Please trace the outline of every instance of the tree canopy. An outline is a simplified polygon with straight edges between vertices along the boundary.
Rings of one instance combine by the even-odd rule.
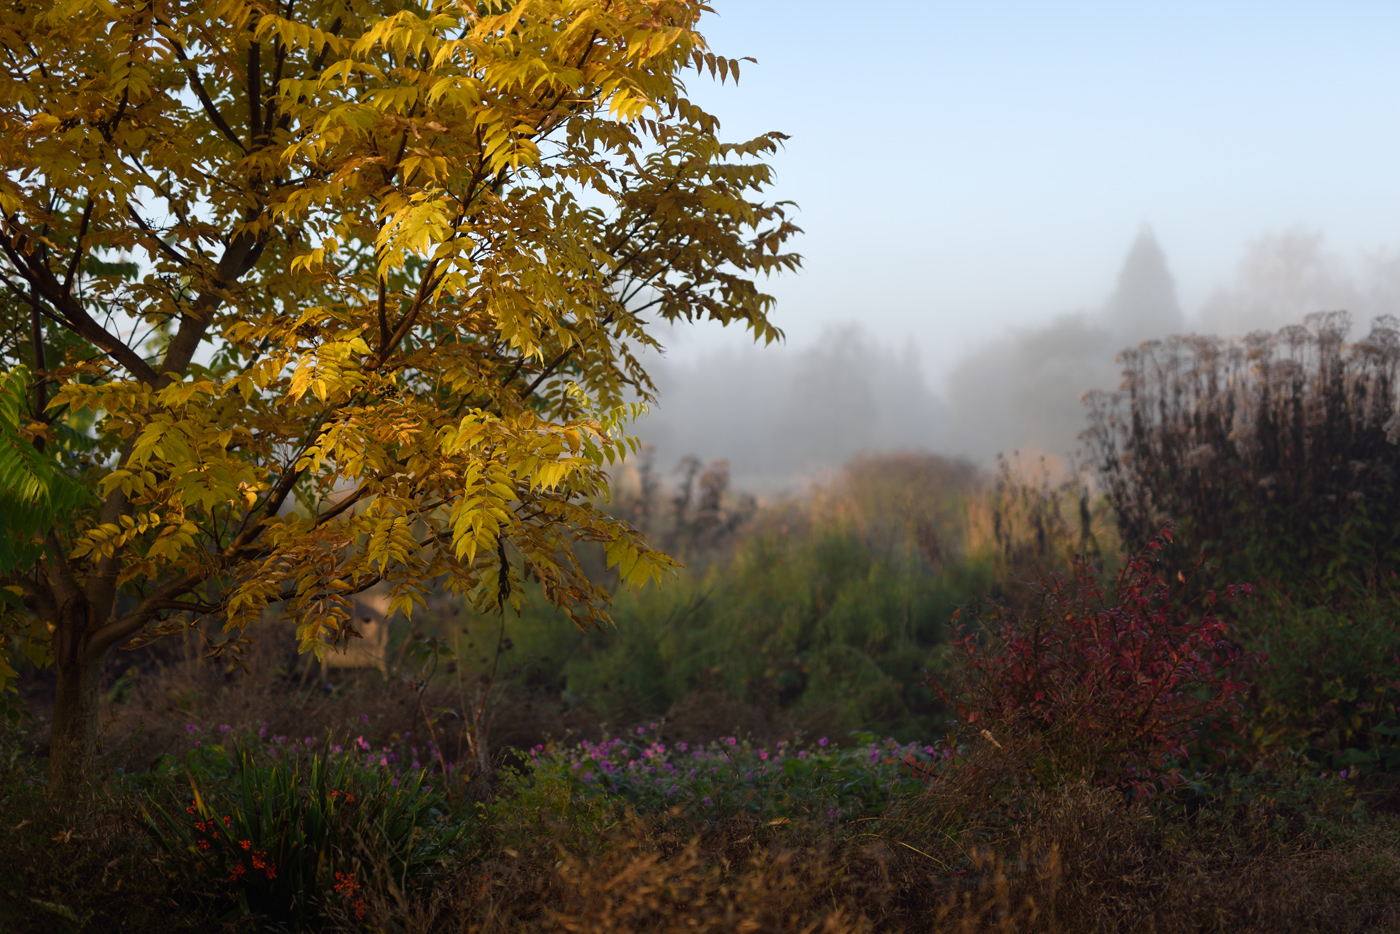
[[[353,636],[348,608],[353,593],[383,583],[405,613],[437,587],[491,610],[520,600],[525,578],[581,626],[606,621],[607,592],[581,570],[574,546],[596,541],[631,585],[662,575],[673,562],[604,511],[610,463],[626,451],[625,425],[654,394],[642,360],[658,321],[740,322],[765,343],[780,337],[757,276],[797,268],[787,203],[762,200],[781,133],[725,144],[716,118],[688,99],[684,78],[738,80],[740,63],[711,53],[697,29],[706,6],[696,0],[284,0],[22,0],[0,10],[0,276],[5,292],[0,340],[0,475],[13,545],[4,554],[3,646],[58,665],[51,786],[71,787],[92,760],[98,669],[110,648],[214,617],[228,635],[212,651],[236,648],[244,626],[275,605],[293,622],[303,652]],[[0,690],[15,675],[0,661]]]

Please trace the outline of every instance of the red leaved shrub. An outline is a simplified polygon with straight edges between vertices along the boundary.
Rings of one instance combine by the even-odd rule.
[[[1190,748],[1236,726],[1246,685],[1231,674],[1245,659],[1226,622],[1212,611],[1222,600],[1228,603],[1250,593],[1249,585],[1229,586],[1221,596],[1211,590],[1195,601],[1184,600],[1190,579],[1181,572],[1170,585],[1153,572],[1154,557],[1172,538],[1168,527],[1127,563],[1110,591],[1084,561],[1077,562],[1072,580],[1056,574],[1041,579],[1039,606],[1025,616],[1001,605],[980,620],[976,631],[954,621],[952,691],[931,675],[926,684],[957,712],[965,729],[1014,748],[1026,772],[1044,784],[1066,776],[1081,776],[1147,796],[1176,781],[1178,764]]]

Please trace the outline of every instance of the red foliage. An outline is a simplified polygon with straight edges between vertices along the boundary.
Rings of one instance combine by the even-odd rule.
[[[956,710],[963,724],[986,735],[995,729],[1030,753],[1031,769],[1044,779],[1078,773],[1100,783],[1129,788],[1143,797],[1176,780],[1175,761],[1185,756],[1189,746],[1236,725],[1246,684],[1228,675],[1244,658],[1225,621],[1211,611],[1218,605],[1250,594],[1249,585],[1231,585],[1222,596],[1208,591],[1194,610],[1182,600],[1190,578],[1180,572],[1171,586],[1153,572],[1153,555],[1172,539],[1168,527],[1125,565],[1110,593],[1082,561],[1069,581],[1057,574],[1043,579],[1040,605],[1033,618],[1024,618],[1002,606],[981,623],[986,638],[955,623],[953,644],[960,683],[955,697],[931,675],[926,684]]]

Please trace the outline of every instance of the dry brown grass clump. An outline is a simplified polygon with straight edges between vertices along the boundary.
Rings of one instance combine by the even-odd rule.
[[[1279,834],[1277,808],[1248,807],[1228,820],[1166,823],[1108,790],[1078,787],[1025,798],[1026,813],[996,834],[996,811],[987,809],[980,819],[983,844],[973,847],[941,833],[947,820],[894,820],[839,840],[807,828],[738,820],[681,841],[674,821],[634,821],[618,829],[590,855],[506,849],[425,895],[386,892],[371,909],[370,929],[452,934],[536,931],[624,934],[647,932],[826,932],[1049,932],[1107,934],[1111,932],[1378,932],[1399,930],[1397,853],[1361,844],[1327,849],[1301,835]]]
[[[1280,832],[1281,811],[1263,802],[1245,807],[1226,820],[1199,819],[1195,824],[1165,824],[1139,809],[1124,807],[1112,791],[1079,788],[1058,796],[1035,822],[1035,837],[1059,850],[1063,869],[1054,894],[1054,924],[1042,929],[1072,932],[1250,932],[1351,932],[1396,930],[1400,919],[1400,902],[1396,901],[1397,853],[1377,853],[1365,846],[1326,849],[1298,833]]]
[[[712,835],[677,846],[673,837],[638,823],[620,831],[592,858],[507,851],[502,857],[471,869],[424,900],[394,895],[374,907],[371,928],[409,932],[446,932],[565,931],[583,934],[667,934],[671,932],[820,932],[832,934],[914,929],[952,932],[1029,930],[1040,912],[1036,896],[1053,874],[1053,866],[1013,874],[995,856],[979,857],[977,880],[951,885],[932,881],[924,872],[911,873],[886,842],[875,841],[856,847],[764,834],[762,825],[737,822]],[[923,897],[910,897],[916,887],[924,888]]]

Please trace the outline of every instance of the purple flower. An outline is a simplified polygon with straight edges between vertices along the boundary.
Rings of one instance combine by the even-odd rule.
[[[727,740],[727,744],[732,747],[737,745],[737,737],[729,737]]]
[[[219,733],[227,733],[231,731],[232,727],[226,724],[222,724],[219,728]]]
[[[807,752],[804,750],[800,750],[797,755],[797,759],[804,760],[807,756]]]
[[[188,723],[186,726],[186,732],[192,734],[198,732],[199,728],[196,724],[192,723]]]
[[[368,751],[370,749],[370,745],[364,739],[362,736],[357,736],[356,742],[362,750]]]
[[[685,753],[688,749],[688,744],[683,742],[678,744],[678,750]]]
[[[268,731],[269,723],[265,720],[258,732],[258,736],[261,738],[266,738]]]
[[[710,796],[706,796],[703,801],[703,803],[706,807],[712,805],[712,799]]]
[[[766,761],[769,757],[769,753],[765,750],[760,750],[759,755],[760,759]]]
[[[305,745],[310,746],[313,744],[313,738],[308,736],[309,737],[305,737],[304,742]]]
[[[636,730],[637,735],[644,735],[646,731],[646,727],[637,727]]]
[[[340,754],[343,750],[343,747],[338,744],[331,747],[331,751],[336,754]]]
[[[370,721],[369,722],[369,718],[366,713],[361,713],[360,718],[363,724],[368,725]]]
[[[827,737],[823,737],[818,740],[818,745],[821,747],[826,747],[829,741]]]

